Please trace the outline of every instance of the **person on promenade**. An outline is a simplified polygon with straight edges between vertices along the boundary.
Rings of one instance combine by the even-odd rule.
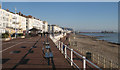
[[[45,54],[44,50],[44,46],[42,49],[43,54]]]
[[[42,38],[42,34],[41,32],[41,36]]]
[[[63,52],[65,49],[65,45],[63,45]]]
[[[63,41],[61,39],[60,37],[60,41]]]
[[[66,40],[68,40],[68,37],[66,37]]]
[[[45,37],[45,32],[43,33],[44,35],[44,39]]]

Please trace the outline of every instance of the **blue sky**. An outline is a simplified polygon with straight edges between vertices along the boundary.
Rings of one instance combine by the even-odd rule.
[[[4,2],[118,2],[120,0],[1,0]]]
[[[48,21],[49,24],[56,24],[60,26],[68,27],[72,28],[76,30],[85,31],[93,31],[110,30],[117,31],[118,27],[118,6],[117,2],[3,2],[3,9],[9,9],[9,10],[14,12],[14,8],[16,7],[18,12],[20,11],[24,14],[27,15],[31,15],[42,20],[44,20]]]

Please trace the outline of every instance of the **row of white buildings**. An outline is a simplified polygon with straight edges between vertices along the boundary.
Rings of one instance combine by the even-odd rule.
[[[45,21],[41,21],[41,20],[36,18],[29,15],[30,16],[26,16],[22,14],[21,13],[21,12],[15,14],[15,13],[8,11],[10,10],[5,10],[0,8],[0,33],[4,33],[7,32],[11,34],[15,33],[15,32],[19,33],[23,33],[28,31],[29,30],[33,28],[35,28],[41,31],[42,32],[47,32],[48,30],[48,23]]]
[[[32,15],[28,15],[28,16],[22,14],[21,12],[17,13],[10,12],[8,9],[6,10],[0,8],[0,33],[4,33],[7,32],[11,34],[14,34],[15,32],[18,33],[25,33],[29,32],[30,29],[34,28],[38,29],[41,33],[46,32],[52,33],[53,32],[64,32],[67,31],[62,28],[56,25],[48,25],[48,22],[44,21],[41,21],[41,20],[31,16]]]
[[[48,25],[48,32],[52,33],[55,32],[56,33],[65,31],[62,29],[62,28],[57,25]]]

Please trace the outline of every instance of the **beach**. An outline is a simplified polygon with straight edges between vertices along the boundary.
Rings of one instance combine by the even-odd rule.
[[[94,36],[80,35],[71,34],[69,37],[70,37],[70,41],[69,39],[70,43],[70,47],[80,52],[84,55],[86,55],[87,52],[91,52],[90,53],[95,55],[93,56],[92,54],[92,57],[97,56],[95,58],[98,58],[98,56],[99,56],[103,58],[107,61],[110,62],[108,61],[112,61],[112,62],[114,65],[115,67],[118,63],[118,46],[120,45],[117,44],[108,42],[103,40],[99,40]],[[100,58],[99,57],[100,60],[102,63],[102,59]],[[97,60],[96,63],[99,63],[97,61],[99,60]],[[93,59],[95,60],[97,59]],[[101,64],[100,62],[99,64]],[[109,65],[108,66],[109,68]]]

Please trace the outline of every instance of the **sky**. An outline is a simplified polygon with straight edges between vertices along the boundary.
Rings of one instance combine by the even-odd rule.
[[[48,22],[50,24],[55,24],[64,27],[69,27],[75,29],[73,30],[86,31],[100,31],[104,30],[113,31],[117,31],[118,29],[118,3],[116,2],[3,2],[2,4],[2,8],[5,9],[9,9],[9,10],[14,12],[15,7],[17,8],[17,12],[19,12],[19,11],[26,15],[31,15],[44,21],[44,20]]]
[[[116,2],[120,1],[120,0],[1,0],[4,2]]]

